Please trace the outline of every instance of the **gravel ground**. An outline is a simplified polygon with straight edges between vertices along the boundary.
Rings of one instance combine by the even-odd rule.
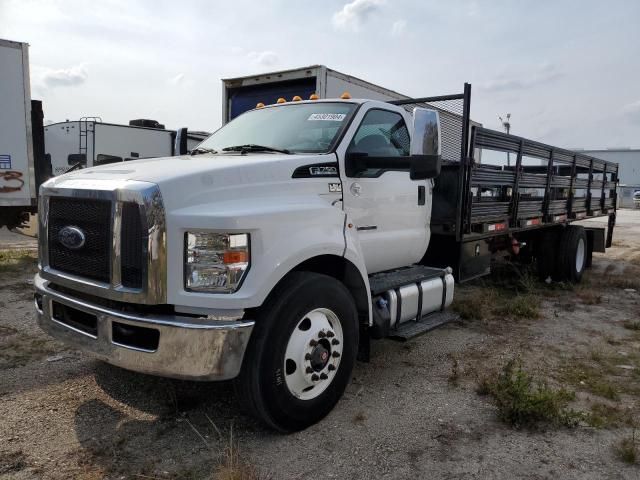
[[[303,432],[284,436],[267,430],[239,410],[229,383],[205,384],[172,381],[129,372],[98,362],[46,337],[35,324],[30,281],[34,266],[32,262],[0,270],[0,477],[14,479],[119,478],[210,478],[233,437],[243,460],[255,466],[263,476],[277,479],[354,478],[421,478],[640,479],[640,467],[625,464],[614,455],[613,445],[631,432],[628,426],[613,426],[516,430],[499,421],[492,400],[475,392],[477,375],[500,367],[518,355],[542,380],[577,391],[573,407],[584,410],[600,402],[638,414],[640,407],[640,364],[629,365],[606,379],[620,389],[616,400],[600,398],[579,383],[567,385],[561,369],[575,361],[594,361],[593,351],[632,357],[640,352],[640,335],[623,327],[625,322],[639,320],[639,291],[625,291],[619,283],[598,288],[598,302],[577,301],[576,292],[561,289],[540,300],[542,317],[535,320],[508,318],[490,321],[468,320],[449,325],[406,343],[374,341],[371,362],[358,364],[344,398],[327,418]],[[597,255],[588,279],[596,280],[606,272],[637,278],[634,264],[640,265],[640,211],[620,211],[615,246],[605,255]],[[27,248],[29,242],[5,232],[0,234],[1,247]],[[461,293],[488,287],[486,283],[460,287]]]

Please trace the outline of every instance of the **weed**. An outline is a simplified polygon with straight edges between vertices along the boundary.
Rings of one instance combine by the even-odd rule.
[[[632,412],[629,410],[624,410],[616,406],[609,405],[604,403],[598,403],[591,405],[590,410],[584,417],[585,422],[589,425],[596,428],[609,428],[618,427],[631,424],[632,420]]]
[[[449,383],[453,385],[458,385],[459,377],[460,379],[460,371],[458,359],[454,356],[451,356],[452,362],[450,374],[448,378]]]
[[[537,296],[529,294],[523,294],[510,298],[506,298],[493,309],[493,313],[500,316],[505,316],[513,318],[528,319],[536,319],[541,317],[539,308],[540,300]]]
[[[228,443],[224,451],[224,455],[222,463],[216,469],[214,473],[214,480],[258,480],[262,477],[256,467],[250,463],[242,456],[241,451],[237,443],[233,437],[233,429],[231,429]]]
[[[37,252],[29,250],[0,250],[0,272],[15,271],[26,268],[35,269],[37,261]]]
[[[452,309],[459,314],[463,320],[470,320],[472,319],[483,320],[489,317],[491,313],[491,305],[497,295],[495,289],[476,289],[469,291],[461,292],[453,302]]]
[[[19,367],[44,357],[60,350],[56,344],[48,339],[35,337],[26,335],[16,335],[10,337],[0,345],[0,370]]]
[[[591,305],[600,304],[602,301],[602,296],[595,291],[590,289],[585,289],[577,292],[576,295],[581,301],[584,305]]]
[[[634,331],[640,331],[640,321],[634,321],[628,320],[630,321],[626,321],[623,325],[626,329]]]
[[[569,426],[576,426],[582,415],[572,410],[567,410],[568,403],[575,398],[573,394],[563,389],[553,390],[543,383],[535,381],[523,368],[521,362],[512,359],[503,368],[501,372],[495,380],[484,379],[478,386],[477,391],[485,391],[492,396],[498,409],[500,419],[516,428],[533,427],[541,424]]]
[[[620,440],[614,447],[614,449],[618,457],[623,461],[629,464],[635,464],[640,462],[640,443],[636,437],[636,431],[634,427],[631,437],[627,437]]]
[[[367,418],[367,417],[364,412],[360,411],[353,417],[353,423],[355,424],[359,424],[364,423]]]

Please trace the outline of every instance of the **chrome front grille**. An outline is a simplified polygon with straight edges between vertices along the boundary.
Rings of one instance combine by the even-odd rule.
[[[161,195],[157,185],[145,182],[131,181],[100,181],[82,182],[76,179],[55,179],[42,187],[39,208],[40,228],[39,232],[40,264],[42,276],[55,283],[87,293],[118,301],[148,304],[161,304],[166,302],[166,234],[164,210]],[[83,239],[79,248],[64,241],[64,234],[67,227],[81,233]]]
[[[107,200],[100,200],[58,197],[51,197],[49,205],[48,244],[49,250],[49,265],[54,269],[102,282],[109,283],[111,263],[110,256],[112,239],[111,224],[111,202]],[[59,239],[62,231],[69,226],[76,227],[85,234],[84,245],[78,249],[71,249],[64,246]]]

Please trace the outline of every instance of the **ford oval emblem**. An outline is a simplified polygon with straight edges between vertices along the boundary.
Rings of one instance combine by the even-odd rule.
[[[58,241],[65,247],[72,250],[77,250],[81,248],[85,245],[86,240],[86,236],[84,232],[79,228],[74,226],[65,226],[59,230],[58,235]]]

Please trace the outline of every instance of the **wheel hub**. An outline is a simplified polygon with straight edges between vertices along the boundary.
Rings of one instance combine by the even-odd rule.
[[[334,378],[340,362],[342,351],[342,327],[336,314],[327,309],[319,308],[310,312],[301,319],[291,334],[285,353],[285,379],[287,386],[293,395],[304,400],[315,398],[325,390]]]
[[[310,355],[309,361],[312,368],[315,372],[319,372],[324,369],[329,361],[331,353],[331,348],[328,341],[325,339],[321,339],[318,343],[313,349]]]

